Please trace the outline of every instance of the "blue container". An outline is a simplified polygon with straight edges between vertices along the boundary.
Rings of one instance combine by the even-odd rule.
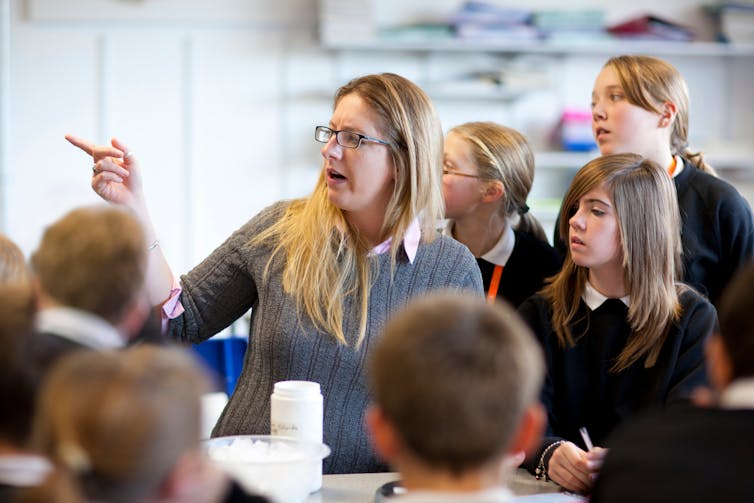
[[[232,395],[234,389],[242,368],[247,345],[247,339],[243,337],[230,336],[232,337],[220,337],[207,340],[192,347],[206,365],[216,374],[219,381],[224,383],[224,388],[228,395]]]

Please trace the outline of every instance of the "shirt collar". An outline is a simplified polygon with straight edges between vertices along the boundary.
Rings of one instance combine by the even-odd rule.
[[[484,254],[481,258],[496,265],[505,266],[511,255],[515,244],[515,234],[511,226],[508,225],[498,241],[489,251]]]
[[[31,454],[17,454],[11,455],[0,456],[0,484],[18,487],[24,487],[35,486],[43,482],[52,470],[52,465],[47,459],[37,455]]]
[[[721,407],[727,409],[754,409],[754,377],[747,377],[734,380],[721,392],[720,403]]]
[[[599,292],[587,281],[582,295],[582,299],[586,304],[590,310],[594,311],[604,303],[608,298]],[[630,307],[630,296],[624,296],[619,299],[628,307]]]
[[[403,247],[410,263],[413,263],[416,256],[421,238],[421,229],[418,218],[415,218],[411,223],[407,229],[403,239]],[[372,248],[369,255],[379,255],[388,251],[392,242],[392,237],[389,238]]]
[[[116,328],[99,316],[76,309],[65,307],[56,307],[38,311],[36,318],[36,330],[41,333],[51,333],[91,348],[101,350],[119,348],[125,346],[125,341]]]
[[[395,497],[396,502],[407,503],[454,503],[458,502],[479,503],[496,503],[508,501],[513,501],[514,497],[512,492],[507,487],[499,487],[470,492],[457,492],[426,490],[420,490],[407,491],[399,496]]]
[[[479,258],[496,265],[505,266],[511,255],[515,244],[515,233],[510,225],[508,225],[498,241],[490,250]],[[445,235],[453,237],[453,220],[448,220],[442,232]]]

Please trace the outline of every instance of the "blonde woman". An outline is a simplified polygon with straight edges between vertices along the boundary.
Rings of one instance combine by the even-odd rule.
[[[413,297],[434,289],[453,288],[482,293],[481,276],[473,257],[464,246],[447,237],[436,235],[436,223],[442,212],[441,176],[442,130],[431,100],[414,83],[391,73],[356,78],[338,90],[330,123],[315,127],[315,140],[322,142],[323,170],[310,198],[275,204],[255,216],[176,285],[158,246],[152,247],[149,280],[152,301],[163,306],[169,336],[195,343],[207,339],[253,307],[249,350],[237,386],[214,431],[215,435],[269,432],[270,398],[274,381],[300,379],[320,382],[325,400],[324,440],[333,450],[323,464],[327,473],[366,472],[382,469],[370,447],[362,422],[368,399],[363,367],[370,344],[390,315]],[[129,206],[142,217],[152,242],[156,243],[139,180],[139,165],[124,144],[114,139],[112,147],[94,145],[70,136],[69,140],[93,156],[95,160],[92,188],[106,200]]]
[[[696,291],[677,281],[680,258],[679,213],[671,180],[658,164],[634,154],[605,155],[588,163],[576,175],[563,201],[569,218],[560,221],[560,233],[570,241],[562,270],[542,292],[528,300],[518,308],[544,346],[548,370],[542,396],[549,417],[548,434],[539,452],[528,460],[528,468],[541,477],[548,477],[569,490],[588,493],[605,452],[601,447],[590,449],[578,430],[585,426],[595,444],[602,444],[613,428],[640,410],[684,401],[695,387],[705,383],[704,343],[716,324],[715,308]]]
[[[181,349],[146,345],[119,352],[80,351],[64,357],[49,375],[40,391],[32,434],[32,447],[52,461],[54,469],[42,485],[21,491],[20,503],[58,503],[89,502],[130,503],[143,502],[207,503],[237,502],[256,503],[266,502],[266,498],[246,494],[209,463],[200,447],[200,396],[208,384],[195,361]]]
[[[666,61],[654,57],[626,55],[610,58],[596,78],[592,94],[592,129],[602,154],[635,153],[652,160],[664,168],[676,187],[680,212],[684,263],[683,280],[704,294],[716,305],[724,288],[739,268],[754,258],[754,223],[750,206],[734,187],[717,177],[714,170],[705,161],[702,153],[690,150],[688,137],[689,125],[689,97],[686,83],[678,70]],[[566,246],[556,234],[555,246]]]
[[[447,224],[445,232],[467,246],[476,258],[481,271],[488,300],[504,299],[516,307],[544,286],[545,279],[558,272],[561,264],[560,256],[549,244],[540,223],[529,212],[527,200],[534,179],[534,155],[525,136],[513,129],[491,122],[471,122],[452,128],[445,138],[443,168],[443,191]]]

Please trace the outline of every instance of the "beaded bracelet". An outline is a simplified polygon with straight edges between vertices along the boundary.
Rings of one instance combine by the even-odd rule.
[[[535,472],[535,478],[538,480],[543,480],[548,481],[550,480],[547,467],[545,465],[545,461],[548,457],[548,454],[552,452],[561,444],[565,442],[565,440],[559,440],[548,445],[543,451],[539,459]],[[547,464],[549,465],[549,459]]]

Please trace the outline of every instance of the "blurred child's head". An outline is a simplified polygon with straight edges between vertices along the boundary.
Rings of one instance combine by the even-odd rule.
[[[135,217],[123,209],[107,206],[95,206],[76,209],[68,213],[47,228],[37,249],[31,257],[33,272],[43,294],[62,306],[79,309],[99,316],[114,325],[119,324],[128,311],[143,295],[147,261],[145,237],[141,225]]]
[[[470,122],[452,128],[447,135],[444,150],[444,167],[443,188],[447,218],[456,219],[473,209],[480,201],[496,203],[501,214],[522,231],[532,233],[546,241],[546,237],[540,225],[528,212],[527,199],[533,183],[535,167],[533,152],[525,136],[513,129],[491,122]]]
[[[507,452],[522,450],[540,434],[539,425],[532,424],[527,434],[521,434],[522,419],[534,410],[542,416],[537,400],[543,378],[544,366],[540,348],[515,311],[503,303],[489,305],[481,298],[454,293],[439,293],[413,302],[389,322],[369,361],[369,379],[376,406],[370,411],[369,420],[377,450],[399,471],[405,459],[414,459],[428,469],[460,476],[499,463]]]
[[[200,397],[206,388],[205,377],[190,356],[182,350],[146,345],[119,352],[79,351],[63,359],[50,373],[39,396],[33,435],[33,446],[48,457],[88,501],[131,502],[157,493],[184,454],[198,449],[200,434]]]

